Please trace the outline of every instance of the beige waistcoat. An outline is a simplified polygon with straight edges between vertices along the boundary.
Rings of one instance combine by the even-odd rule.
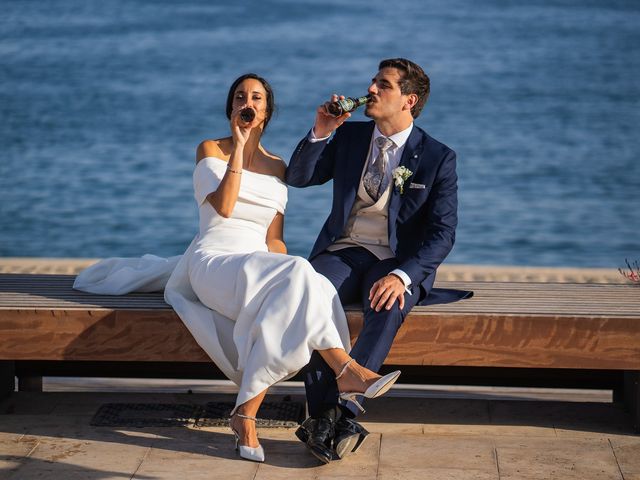
[[[348,247],[359,246],[364,247],[381,260],[393,257],[393,253],[389,247],[388,224],[388,211],[393,181],[390,181],[385,191],[376,202],[367,194],[362,181],[368,165],[366,161],[361,177],[356,199],[350,213],[348,220],[341,238],[327,248],[330,252]]]

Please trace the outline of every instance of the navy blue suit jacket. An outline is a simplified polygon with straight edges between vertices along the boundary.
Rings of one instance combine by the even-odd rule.
[[[400,163],[413,173],[405,182],[402,195],[398,187],[392,186],[388,217],[389,246],[399,263],[398,267],[408,274],[413,285],[422,285],[421,304],[445,303],[469,296],[470,292],[432,289],[438,267],[453,247],[457,222],[457,181],[455,152],[414,125],[403,152]],[[312,259],[341,237],[355,201],[375,124],[371,122],[345,122],[330,141],[309,142],[306,136],[296,147],[286,172],[286,182],[293,187],[303,187],[322,184],[333,179],[333,200],[331,212],[320,232],[310,255]],[[411,183],[424,185],[425,188],[410,188]]]

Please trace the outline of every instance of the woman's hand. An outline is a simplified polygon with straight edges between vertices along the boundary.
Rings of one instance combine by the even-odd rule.
[[[240,112],[247,106],[245,104],[234,109],[231,114],[230,124],[234,146],[239,147],[243,147],[249,139],[252,128],[252,122],[246,122],[241,119]]]
[[[333,94],[330,101],[319,106],[316,112],[316,117],[313,132],[316,138],[323,138],[328,136],[352,115],[348,112],[338,117],[335,117],[327,112],[327,107],[329,104],[345,98],[344,96],[340,96]]]

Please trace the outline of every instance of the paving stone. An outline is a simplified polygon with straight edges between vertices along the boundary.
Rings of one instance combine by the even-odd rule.
[[[385,397],[366,404],[368,411],[357,420],[371,432],[386,434],[400,433],[413,434],[419,434],[428,432],[437,433],[446,433],[451,425],[454,430],[459,430],[455,427],[466,428],[475,424],[489,424],[488,402],[479,400],[449,399],[438,399]]]
[[[23,435],[0,434],[0,479],[8,478],[14,471],[22,465],[27,458],[27,456],[38,444],[37,440],[22,439]]]
[[[625,438],[618,437],[609,439],[610,443],[612,447],[617,461],[624,476],[625,480],[627,480],[633,475],[640,477],[640,437],[636,436],[630,436]]]
[[[496,476],[497,472],[493,443],[490,439],[481,439],[473,437],[437,437],[405,435],[383,435],[381,445],[379,474],[390,478],[402,471],[407,471],[407,475],[424,469],[467,470],[484,473]]]
[[[535,427],[524,425],[484,425],[454,424],[450,425],[444,424],[427,424],[422,426],[424,435],[451,435],[474,436],[488,437],[495,436],[518,436],[545,437],[557,438],[557,434],[553,427]]]
[[[573,438],[578,439],[583,438],[590,439],[594,439],[598,438],[603,439],[618,435],[630,435],[634,434],[634,431],[630,424],[624,425],[612,425],[608,427],[600,425],[592,425],[577,423],[573,427],[555,428],[555,431],[558,438],[562,438],[569,439]]]
[[[613,404],[601,403],[555,402],[513,401],[498,401],[490,403],[491,424],[506,425],[524,425],[548,428],[554,428],[558,435],[571,435],[573,431],[579,436],[579,432],[586,431],[592,433],[626,433],[631,431],[629,416],[623,409]]]
[[[499,480],[498,473],[472,469],[442,468],[423,468],[417,469],[401,467],[395,467],[391,469],[386,469],[378,475],[377,480],[472,480]]]
[[[57,464],[62,468],[74,469],[83,468],[133,474],[138,467],[150,447],[123,443],[104,441],[42,437],[37,447],[30,456],[30,460],[38,461],[42,463]]]
[[[82,416],[55,416],[46,414],[44,415],[0,415],[0,429],[7,433],[37,435],[39,434],[51,436],[56,432],[66,435],[89,424],[90,417]]]
[[[89,423],[92,417],[86,416],[65,416],[49,415],[39,416],[13,416],[13,421],[19,421],[20,425],[13,426],[12,432],[22,428],[27,438],[53,439],[62,438],[80,440],[92,440],[126,444],[137,446],[150,446],[153,440],[157,438],[157,434],[146,432],[141,429],[131,429],[108,427],[92,427]]]
[[[232,434],[230,428],[226,427],[220,427],[215,429],[211,428],[202,428],[189,426],[183,427],[147,427],[140,429],[148,434],[153,434],[158,440],[165,441],[182,441],[190,443],[208,443],[227,442],[231,444],[232,438]],[[154,446],[158,444],[158,442],[154,442]]]
[[[585,426],[577,426],[572,429],[560,428],[555,430],[557,438],[569,441],[584,439],[587,440],[605,440],[620,435],[631,435],[632,429],[627,430],[627,433],[613,433],[598,431],[601,429],[595,428],[592,430]]]
[[[296,439],[282,439],[282,432],[274,435],[267,435],[261,441],[265,450],[266,462],[260,466],[256,476],[256,480],[304,479],[334,479],[347,478],[356,480],[365,479],[375,479],[378,467],[378,455],[380,444],[380,435],[373,434],[369,435],[357,453],[340,460],[333,461],[325,466],[309,453],[305,445]]]
[[[5,442],[17,442],[24,436],[24,432],[2,432],[6,427],[2,424],[2,420],[0,416],[0,443]],[[4,451],[0,448],[0,453]]]
[[[35,439],[31,439],[22,437],[9,440],[5,439],[0,439],[0,459],[8,456],[23,457],[30,453],[39,442]]]
[[[513,479],[532,480],[549,479],[568,480],[572,479],[581,480],[622,480],[618,466],[608,441],[601,439],[576,439],[569,441],[562,439],[539,439],[522,438],[518,439],[495,439],[500,479]]]
[[[294,479],[298,480],[377,480],[377,476],[375,473],[367,475],[360,475],[352,470],[349,466],[342,464],[339,472],[336,473],[336,469],[339,462],[332,462],[332,463],[314,468],[309,468],[304,470],[298,469],[294,470],[290,468],[275,472],[269,468],[269,475],[263,474],[269,467],[266,465],[260,465],[255,480],[290,480]]]
[[[215,443],[165,442],[161,448],[152,448],[144,459],[132,480],[144,480],[148,479],[161,480],[173,480],[183,478],[191,480],[209,480],[216,477],[228,480],[249,480],[254,478],[258,467],[257,463],[242,460],[236,453],[232,442],[223,442]]]
[[[452,399],[416,398],[385,397],[367,402],[367,412],[360,417],[361,421],[374,423],[415,424],[486,424],[490,423],[488,402],[480,400]]]
[[[360,424],[371,433],[382,434],[406,434],[419,435],[423,433],[424,429],[424,425],[420,423],[391,423],[373,422],[359,421]]]
[[[31,462],[20,468],[7,477],[7,480],[130,480],[132,475],[108,470],[83,468],[68,468],[65,466],[55,465],[51,466],[35,464]]]
[[[13,462],[9,462],[4,465],[0,466],[0,480],[9,480],[15,473],[20,465],[21,464],[17,460]]]
[[[461,399],[384,397],[367,403],[368,412],[358,419],[372,434],[358,454],[327,465],[321,465],[294,436],[294,429],[259,429],[259,436],[266,452],[267,462],[260,465],[240,459],[233,447],[233,438],[228,427],[181,427],[133,428],[91,427],[89,423],[95,411],[102,403],[205,403],[209,401],[228,401],[233,395],[95,392],[83,393],[17,392],[17,398],[24,399],[25,405],[13,401],[1,403],[15,413],[0,415],[0,462],[0,479],[25,480],[32,478],[59,480],[129,478],[136,472],[135,480],[162,478],[212,478],[222,471],[229,478],[371,479],[497,479],[497,462],[504,478],[621,479],[621,469],[625,480],[640,480],[640,437],[630,434],[628,415],[615,405],[547,401],[543,402]],[[22,447],[38,444],[29,458]],[[38,411],[38,402],[50,405]]]

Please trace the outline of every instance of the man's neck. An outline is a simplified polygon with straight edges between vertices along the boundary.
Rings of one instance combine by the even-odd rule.
[[[383,119],[375,120],[376,125],[381,133],[385,136],[388,137],[409,128],[413,121],[412,115],[406,116],[404,115],[399,118]]]

